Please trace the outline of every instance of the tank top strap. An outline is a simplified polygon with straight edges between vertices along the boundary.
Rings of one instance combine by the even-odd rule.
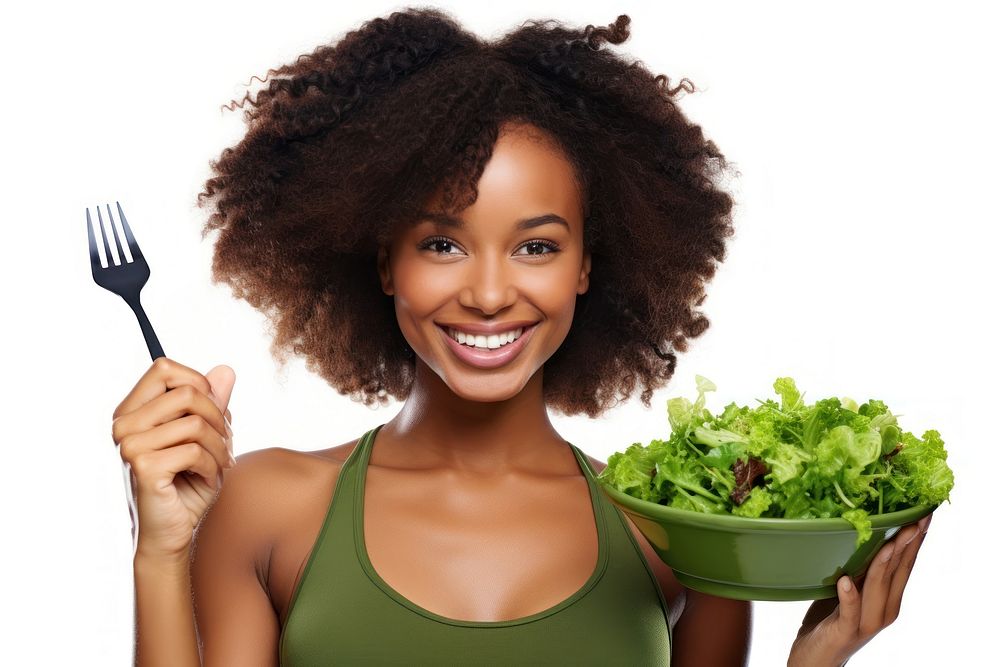
[[[573,443],[568,443],[575,454],[582,470],[591,482],[596,482],[595,476],[596,474],[591,465],[586,455],[577,447]]]
[[[356,476],[359,464],[362,460],[367,461],[374,437],[384,424],[380,424],[365,432],[361,437],[356,445],[348,456],[344,461],[342,475]]]
[[[609,531],[609,540],[612,545],[612,557],[616,559],[635,558],[640,562],[654,589],[666,623],[669,640],[672,646],[672,628],[669,623],[669,607],[655,574],[649,564],[638,540],[628,524],[625,514],[601,489],[594,470],[585,454],[574,445],[570,443],[579,460],[582,469],[598,498],[598,503],[608,517]],[[624,551],[630,552],[627,556]]]

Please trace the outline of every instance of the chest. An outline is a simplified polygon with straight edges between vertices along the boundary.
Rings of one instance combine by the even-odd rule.
[[[579,476],[543,480],[510,478],[451,479],[384,468],[368,467],[362,502],[354,519],[363,525],[363,555],[390,588],[417,606],[446,617],[474,621],[497,621],[525,617],[555,606],[578,591],[592,575],[598,560],[598,536],[589,485]],[[319,493],[274,545],[267,575],[268,588],[283,626],[289,605],[326,515],[331,496]]]

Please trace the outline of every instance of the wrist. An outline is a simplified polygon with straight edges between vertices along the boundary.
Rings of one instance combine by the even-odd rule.
[[[186,550],[179,553],[166,553],[145,551],[140,545],[133,558],[133,567],[136,574],[156,574],[162,576],[184,577],[189,575],[190,552]]]

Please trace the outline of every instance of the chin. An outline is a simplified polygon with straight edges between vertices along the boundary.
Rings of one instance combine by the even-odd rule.
[[[487,403],[507,401],[515,397],[524,389],[526,382],[514,382],[497,378],[483,378],[479,380],[451,382],[445,378],[445,383],[454,394],[463,400]]]

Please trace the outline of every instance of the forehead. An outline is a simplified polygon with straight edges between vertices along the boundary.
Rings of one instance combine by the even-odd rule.
[[[478,197],[472,205],[457,214],[463,220],[508,223],[548,213],[559,215],[574,224],[582,225],[582,196],[573,165],[555,141],[533,126],[508,124],[501,126],[497,141],[477,185]],[[429,211],[438,211],[440,193],[436,193],[424,208]]]

